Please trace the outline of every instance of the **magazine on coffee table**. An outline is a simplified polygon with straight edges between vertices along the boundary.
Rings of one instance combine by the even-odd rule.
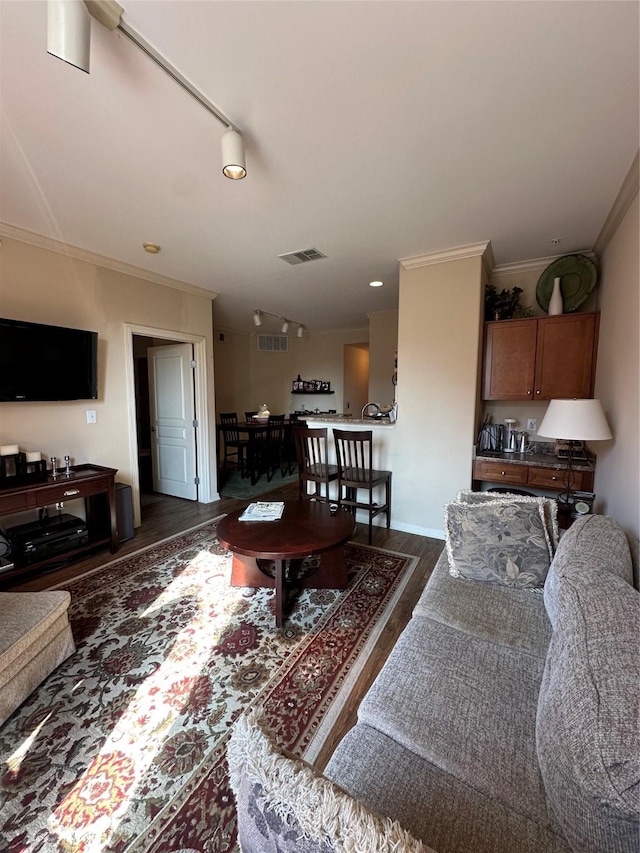
[[[264,501],[251,503],[239,517],[238,521],[273,521],[281,519],[284,509],[284,502],[268,502]]]

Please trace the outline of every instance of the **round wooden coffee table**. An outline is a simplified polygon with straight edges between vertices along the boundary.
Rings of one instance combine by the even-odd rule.
[[[286,501],[282,517],[277,521],[239,521],[238,517],[244,512],[244,508],[228,515],[219,522],[217,530],[220,543],[233,553],[231,586],[276,587],[276,626],[282,627],[287,588],[291,587],[331,588],[344,589],[347,585],[347,575],[344,557],[344,545],[350,538],[355,527],[354,517],[344,509],[338,509],[333,515],[327,502],[303,501]],[[314,560],[299,561],[310,557],[318,558]]]

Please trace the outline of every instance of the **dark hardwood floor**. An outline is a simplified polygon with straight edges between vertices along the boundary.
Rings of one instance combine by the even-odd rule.
[[[374,679],[411,615],[413,609],[443,547],[442,541],[374,526],[373,545],[418,557],[419,561],[417,570],[406,588],[365,667],[348,701],[343,707],[334,727],[315,763],[322,771],[340,739],[355,724],[359,702]],[[142,523],[131,540],[122,543],[116,555],[112,555],[105,549],[61,568],[24,579],[10,588],[14,591],[40,590],[65,582],[79,575],[201,523],[237,509],[248,502],[242,500],[226,498],[207,505],[160,495],[152,495],[143,500],[141,516]],[[294,482],[280,487],[259,496],[260,500],[289,500],[297,498],[298,484]],[[352,541],[367,544],[367,525],[358,524]]]

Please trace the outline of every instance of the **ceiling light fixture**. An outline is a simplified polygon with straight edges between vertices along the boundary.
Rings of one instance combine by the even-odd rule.
[[[378,280],[379,281],[374,281],[370,282],[369,286],[372,287],[379,287],[383,286],[383,282]]]
[[[123,7],[113,0],[48,0],[48,38],[47,49],[49,53],[89,73],[90,37],[90,15],[109,30],[118,29],[218,121],[227,128],[221,140],[223,174],[233,180],[243,179],[247,174],[243,139],[235,124],[210,101],[122,18]]]
[[[90,65],[90,48],[91,18],[88,8],[82,0],[49,0],[47,7],[47,51],[52,55],[88,73]]]
[[[255,325],[258,326],[262,325],[262,319],[265,315],[281,321],[281,330],[282,334],[286,334],[290,328],[290,324],[293,323],[298,326],[296,334],[299,338],[303,337],[304,331],[304,325],[294,320],[290,320],[281,315],[277,315],[271,312],[258,309],[256,309],[253,314],[253,320]]]
[[[162,250],[160,245],[147,242],[142,244],[143,249],[148,253],[153,254],[157,254]]]

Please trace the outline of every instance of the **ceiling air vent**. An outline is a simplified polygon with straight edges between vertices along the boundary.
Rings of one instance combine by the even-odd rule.
[[[278,257],[290,265],[295,265],[321,259],[328,257],[315,248],[310,249],[297,251],[279,255]]]
[[[272,335],[258,334],[258,351],[263,352],[288,352],[288,335]]]

